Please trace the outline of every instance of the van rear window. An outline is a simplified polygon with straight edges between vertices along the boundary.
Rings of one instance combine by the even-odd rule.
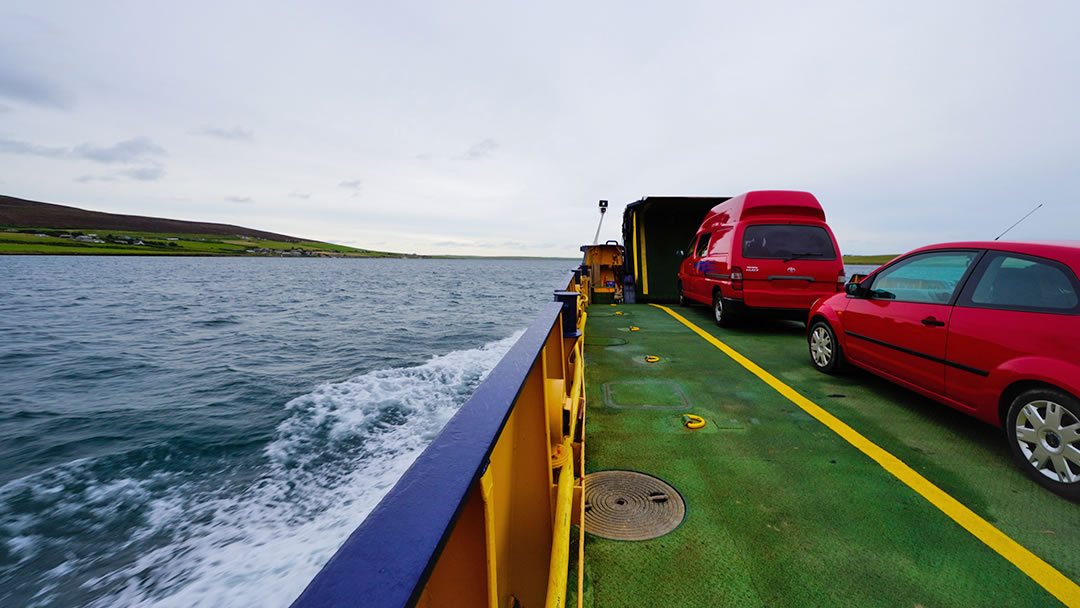
[[[746,227],[743,233],[742,255],[747,258],[768,259],[803,259],[836,260],[835,248],[828,232],[821,226],[790,224],[759,224]]]

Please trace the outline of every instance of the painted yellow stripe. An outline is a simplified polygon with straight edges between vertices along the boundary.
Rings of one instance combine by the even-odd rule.
[[[643,294],[647,295],[649,290],[648,285],[647,263],[647,259],[645,235],[645,225],[643,221],[640,234],[641,248],[641,266]]]
[[[909,466],[862,435],[843,422],[766,371],[749,359],[667,307],[651,304],[663,310],[723,352],[785,397],[861,451],[1015,566],[1067,606],[1074,608],[1080,608],[1080,587],[1049,564],[1028,550],[932,483]]]
[[[635,282],[639,281],[638,256],[638,239],[634,238],[633,241],[633,252],[634,274]],[[637,212],[632,213],[632,225],[633,233],[636,237],[637,233]]]

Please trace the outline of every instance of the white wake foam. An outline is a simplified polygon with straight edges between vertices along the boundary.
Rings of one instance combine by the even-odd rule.
[[[325,385],[288,403],[289,416],[278,426],[277,437],[265,450],[266,468],[260,478],[238,490],[232,488],[210,493],[194,489],[194,481],[176,480],[162,492],[160,480],[150,492],[150,481],[104,487],[92,498],[102,503],[118,496],[143,496],[149,505],[145,527],[129,543],[168,531],[173,541],[143,553],[123,567],[80,584],[84,590],[109,588],[113,591],[92,601],[91,606],[185,607],[288,606],[390,488],[519,337],[520,333],[478,349],[438,356],[418,367],[375,371],[342,382]],[[80,564],[62,564],[48,573],[38,600],[47,604],[52,590],[63,583]]]

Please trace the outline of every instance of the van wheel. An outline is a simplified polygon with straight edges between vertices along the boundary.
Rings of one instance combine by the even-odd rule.
[[[1038,388],[1025,391],[1016,397],[1009,408],[1005,423],[1006,438],[1013,456],[1027,475],[1048,489],[1073,500],[1080,500],[1080,401],[1065,392],[1051,388]]]
[[[689,306],[689,302],[685,296],[683,290],[683,286],[680,281],[678,285],[678,302],[679,306],[684,307]]]
[[[734,317],[729,308],[724,306],[720,290],[718,290],[713,293],[713,308],[715,321],[718,326],[723,327],[730,327],[734,321]]]
[[[812,363],[817,370],[828,374],[832,374],[845,369],[844,357],[834,331],[828,323],[822,320],[817,320],[811,326],[808,336],[809,349]]]

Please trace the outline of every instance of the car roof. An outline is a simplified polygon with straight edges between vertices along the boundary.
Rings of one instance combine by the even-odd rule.
[[[943,243],[925,246],[914,250],[908,253],[931,250],[948,249],[986,249],[1004,251],[1054,259],[1064,262],[1075,268],[1080,268],[1080,241],[1055,240],[1053,241],[964,241]]]

